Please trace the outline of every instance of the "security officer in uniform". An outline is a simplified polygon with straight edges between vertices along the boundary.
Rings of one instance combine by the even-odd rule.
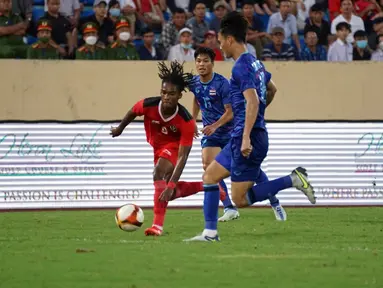
[[[37,26],[37,33],[38,41],[34,44],[29,47],[27,53],[27,59],[60,59],[59,52],[53,43],[51,36],[52,27],[48,19],[39,19]]]
[[[26,53],[28,46],[24,42],[23,37],[28,27],[28,22],[23,20],[20,15],[12,13],[12,0],[2,0],[0,4],[0,25],[2,32],[0,39],[0,58],[26,58]]]
[[[129,22],[127,18],[122,17],[116,21],[115,26],[115,30],[117,40],[107,49],[108,53],[108,60],[140,60],[139,55],[137,51],[133,45],[129,41],[131,36],[130,33],[130,27]]]
[[[92,22],[88,22],[83,25],[82,29],[82,33],[85,44],[76,50],[76,59],[81,60],[106,60],[105,49],[103,44],[98,43],[98,25]]]

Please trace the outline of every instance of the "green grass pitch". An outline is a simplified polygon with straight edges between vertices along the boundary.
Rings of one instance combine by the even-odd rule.
[[[166,235],[156,238],[143,236],[144,229],[151,224],[152,210],[144,210],[146,218],[143,228],[136,232],[130,233],[119,230],[114,224],[114,210],[90,211],[61,211],[0,213],[0,288],[57,288],[81,288],[86,287],[99,288],[150,288],[227,287],[251,288],[255,287],[312,288],[338,288],[383,287],[383,208],[320,208],[308,209],[288,208],[288,222],[276,222],[271,209],[241,209],[241,219],[219,225],[221,243],[183,243],[183,239],[194,236],[203,229],[203,218],[201,210],[168,210],[166,222]],[[85,249],[87,253],[78,253],[77,249]]]

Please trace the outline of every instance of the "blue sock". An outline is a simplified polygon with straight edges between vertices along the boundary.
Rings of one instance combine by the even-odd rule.
[[[256,184],[265,183],[263,182],[268,182],[269,180],[267,176],[263,170],[261,168],[260,173],[256,181]],[[275,196],[271,196],[269,199],[271,206],[278,206],[279,204],[279,199],[274,195]]]
[[[235,207],[233,205],[229,196],[227,187],[224,181],[225,180],[223,180],[219,182],[219,185],[223,188],[226,193],[226,197],[224,201],[222,201],[223,204],[225,209],[229,208],[230,209],[235,209]]]
[[[217,230],[218,215],[219,199],[220,198],[219,187],[217,184],[205,184],[204,187],[205,194],[204,197],[204,204],[203,208],[205,221],[205,229],[213,230]]]
[[[279,191],[292,187],[292,181],[290,176],[286,176],[277,179],[256,185],[251,188],[247,193],[247,197],[249,205],[251,205],[256,202],[261,202],[267,199],[270,199],[271,197],[276,195]]]

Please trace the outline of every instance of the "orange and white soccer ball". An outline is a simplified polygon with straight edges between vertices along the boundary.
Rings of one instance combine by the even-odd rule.
[[[138,230],[142,225],[144,221],[144,214],[141,208],[134,204],[130,204],[130,203],[123,206],[118,209],[115,216],[115,220],[117,224],[120,229],[128,232],[132,232]]]

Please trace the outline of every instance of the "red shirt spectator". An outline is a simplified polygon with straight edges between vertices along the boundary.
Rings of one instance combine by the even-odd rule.
[[[381,8],[380,8],[379,4],[377,4],[376,0],[360,0],[355,3],[355,10],[356,14],[364,20],[370,19],[371,17],[380,12],[381,12]]]
[[[215,31],[211,30],[207,31],[204,36],[204,41],[203,46],[211,48],[215,53],[216,54],[215,61],[223,61],[224,59],[224,58],[221,51],[218,47],[217,38]]]

